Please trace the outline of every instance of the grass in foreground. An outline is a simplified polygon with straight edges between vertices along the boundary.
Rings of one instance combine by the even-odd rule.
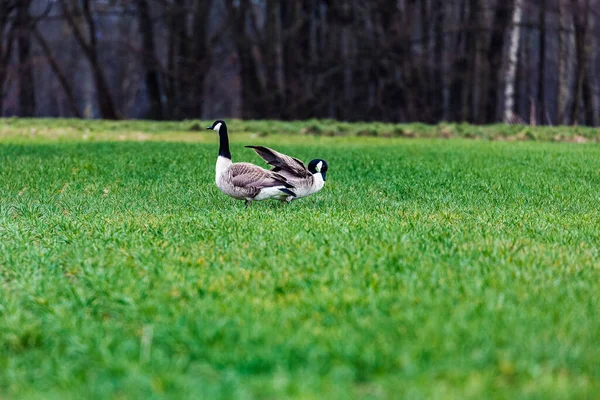
[[[260,161],[244,144],[261,143],[306,160],[318,156],[330,161],[327,185],[321,193],[283,208],[277,203],[256,203],[249,209],[219,193],[213,183],[216,137],[202,132],[197,143],[52,141],[10,138],[0,143],[0,398],[191,397],[218,398],[470,398],[572,398],[591,397],[600,392],[600,289],[598,188],[600,184],[600,147],[593,145],[356,138],[233,137],[234,160]]]

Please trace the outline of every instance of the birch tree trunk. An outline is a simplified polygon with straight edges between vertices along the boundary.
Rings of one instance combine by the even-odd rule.
[[[520,32],[520,25],[522,16],[523,0],[515,0],[512,21],[512,26],[509,45],[509,55],[506,76],[505,98],[504,115],[504,122],[509,123],[514,120],[514,115],[513,111],[514,107],[515,83],[516,71],[518,56]]]

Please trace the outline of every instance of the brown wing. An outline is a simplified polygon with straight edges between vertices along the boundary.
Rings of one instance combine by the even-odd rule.
[[[275,170],[281,169],[282,170],[287,171],[300,178],[309,178],[311,175],[304,163],[300,160],[296,158],[285,155],[267,147],[261,146],[244,146],[253,149],[257,154],[271,166],[275,167]]]
[[[241,187],[264,188],[278,186],[284,186],[288,188],[293,188],[294,186],[288,183],[286,178],[274,172],[266,170],[258,166],[248,163],[235,163],[229,168],[229,172],[231,175],[231,181],[234,186]]]

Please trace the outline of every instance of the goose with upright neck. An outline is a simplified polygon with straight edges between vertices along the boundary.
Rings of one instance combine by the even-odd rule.
[[[273,167],[271,171],[279,174],[285,177],[287,181],[295,186],[294,192],[296,196],[281,195],[280,199],[289,202],[294,199],[309,196],[321,190],[325,184],[328,165],[326,161],[322,159],[314,159],[310,161],[308,167],[299,159],[286,155],[264,146],[244,146],[252,149],[266,162]]]
[[[255,200],[278,199],[282,196],[288,196],[295,197],[294,185],[289,182],[287,178],[273,171],[270,171],[253,164],[243,162],[233,163],[229,146],[229,141],[227,127],[226,123],[222,120],[218,120],[206,129],[218,132],[219,136],[219,151],[216,164],[216,175],[215,179],[217,187],[224,193],[236,199],[245,200],[247,207]]]

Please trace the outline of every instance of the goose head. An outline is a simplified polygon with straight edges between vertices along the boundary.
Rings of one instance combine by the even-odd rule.
[[[206,128],[208,130],[213,130],[219,132],[217,133],[221,133],[221,128],[225,128],[223,129],[226,133],[226,123],[222,120],[216,120],[212,125]]]
[[[315,174],[320,173],[322,176],[324,182],[326,179],[326,174],[328,169],[328,165],[326,161],[321,159],[312,159],[308,165],[308,169],[311,174]]]

